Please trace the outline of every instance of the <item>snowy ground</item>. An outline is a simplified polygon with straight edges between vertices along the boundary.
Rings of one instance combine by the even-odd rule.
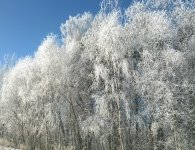
[[[8,148],[0,146],[0,150],[20,150],[18,149]]]

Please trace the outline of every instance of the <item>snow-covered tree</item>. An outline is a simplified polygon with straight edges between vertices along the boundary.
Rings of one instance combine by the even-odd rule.
[[[60,27],[62,36],[61,40],[55,35],[48,35],[41,44],[34,56],[19,60],[14,67],[1,74],[1,83],[0,117],[5,123],[3,127],[7,132],[6,136],[17,145],[22,144],[33,150],[38,149],[44,150],[56,149],[97,150],[101,149],[112,150],[133,150],[150,149],[161,150],[165,149],[176,150],[182,149],[187,150],[195,149],[195,80],[194,76],[195,72],[195,3],[191,1],[169,0],[150,0],[136,1],[124,11],[120,9],[118,0],[103,0],[100,12],[94,16],[88,13],[71,17]]]

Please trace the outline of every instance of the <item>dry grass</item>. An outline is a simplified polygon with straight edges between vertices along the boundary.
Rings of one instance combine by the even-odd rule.
[[[22,144],[20,144],[19,148],[22,150],[28,150],[26,146]]]
[[[12,144],[8,141],[4,139],[0,138],[0,145],[4,147],[12,147],[14,145]]]
[[[13,144],[7,140],[5,139],[0,138],[0,146],[4,147],[8,147],[15,148],[14,144]],[[61,147],[63,146],[56,145],[55,147],[54,145],[54,150],[63,150],[61,149],[66,150],[75,150],[75,147],[73,146]],[[20,148],[17,150],[28,150],[26,146],[22,144],[21,144],[16,148]]]
[[[75,147],[73,146],[62,147],[60,146],[56,146],[55,145],[54,150],[75,150]]]
[[[7,140],[5,139],[0,138],[0,146],[7,147],[15,148],[14,144],[13,144]],[[25,146],[26,145],[20,144],[18,148],[20,148],[17,150],[27,150],[27,147]]]

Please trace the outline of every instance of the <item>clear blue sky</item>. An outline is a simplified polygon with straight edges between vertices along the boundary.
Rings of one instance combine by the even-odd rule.
[[[40,44],[44,37],[50,33],[58,34],[60,37],[60,25],[67,20],[69,16],[74,16],[79,13],[81,14],[86,11],[92,12],[94,14],[98,12],[100,7],[99,5],[102,0],[0,0],[0,61],[1,63],[5,54],[11,54],[15,53],[18,59],[27,55],[33,55],[37,48]],[[131,0],[124,0],[119,3],[125,8],[130,4]]]

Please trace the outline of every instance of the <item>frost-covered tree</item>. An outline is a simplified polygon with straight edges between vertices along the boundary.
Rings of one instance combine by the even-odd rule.
[[[102,149],[111,150],[146,150],[150,149],[159,150],[167,149],[172,150],[188,150],[195,149],[195,79],[195,9],[195,3],[191,1],[169,0],[150,0],[136,1],[124,11],[119,8],[120,1],[115,0],[103,0],[100,12],[94,16],[88,13],[71,17],[60,27],[62,35],[61,40],[54,35],[47,36],[39,47],[34,56],[20,60],[2,76],[1,105],[0,117],[5,123],[2,129],[7,131],[5,137],[17,145],[23,144],[32,150],[36,149],[45,150],[55,149],[98,150]]]

